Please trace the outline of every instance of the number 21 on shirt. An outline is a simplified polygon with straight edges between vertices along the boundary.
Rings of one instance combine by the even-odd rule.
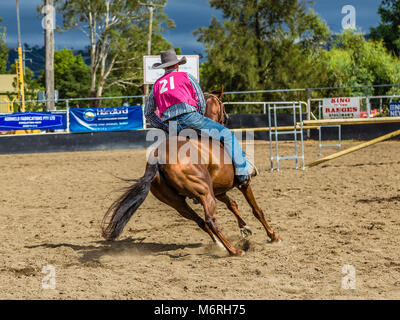
[[[174,77],[172,75],[169,79],[169,89],[168,88],[168,80],[166,79],[161,80],[160,82],[162,86],[161,85],[160,94],[161,94],[167,91],[170,89],[172,90],[175,89],[174,81]]]

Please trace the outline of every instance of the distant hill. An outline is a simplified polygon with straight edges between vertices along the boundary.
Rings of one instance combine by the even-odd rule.
[[[45,67],[45,48],[37,46],[31,47],[25,44],[25,63],[26,67],[30,68],[34,73],[36,78],[40,76],[41,72]],[[9,54],[7,66],[7,70],[9,70],[11,65],[15,63],[18,58],[18,53],[17,48],[9,48]],[[73,50],[75,55],[81,54],[86,64],[90,65],[90,58],[88,50]]]
[[[328,39],[327,44],[322,46],[323,48],[329,51],[337,42],[341,35],[342,34],[337,33],[335,34],[334,34]],[[369,34],[363,34],[364,39],[367,41],[369,41],[371,37],[370,36]]]

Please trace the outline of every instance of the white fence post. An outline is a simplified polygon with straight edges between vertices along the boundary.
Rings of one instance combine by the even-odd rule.
[[[66,132],[69,133],[70,133],[70,120],[69,105],[69,101],[67,98],[66,103],[66,111],[67,125]]]
[[[145,113],[146,97],[147,96],[142,96],[142,109],[143,125],[143,129],[147,129],[147,126],[145,114]]]

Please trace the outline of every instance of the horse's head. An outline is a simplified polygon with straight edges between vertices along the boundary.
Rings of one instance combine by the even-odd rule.
[[[223,92],[223,88],[222,86],[221,90],[213,91],[206,96],[206,110],[204,115],[209,118],[225,126],[228,124],[229,117],[225,110],[225,109],[224,105],[222,101]]]

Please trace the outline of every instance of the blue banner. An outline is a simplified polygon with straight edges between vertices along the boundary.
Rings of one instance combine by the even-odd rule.
[[[70,132],[88,132],[111,131],[121,131],[142,129],[143,125],[142,106],[129,106],[127,107],[101,108],[74,108],[70,109],[69,117],[70,125]]]
[[[392,117],[400,117],[400,103],[390,103],[389,106],[389,116]]]
[[[33,129],[47,130],[66,129],[66,112],[27,112],[23,113],[14,113],[0,114],[0,131],[27,130],[35,130]]]

